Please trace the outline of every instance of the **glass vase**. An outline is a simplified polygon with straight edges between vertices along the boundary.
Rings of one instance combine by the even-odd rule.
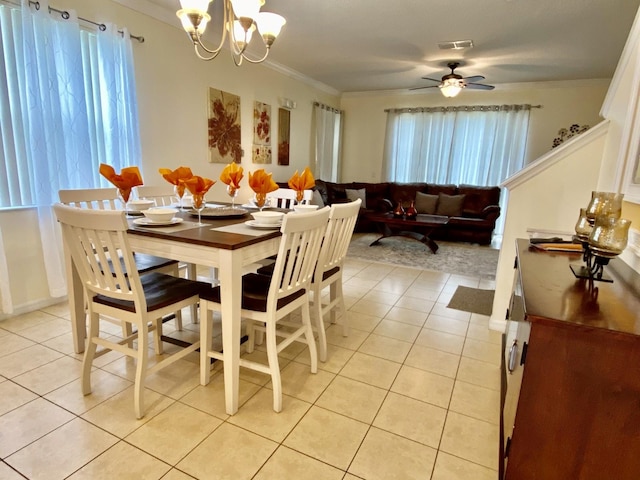
[[[405,211],[405,215],[407,219],[414,219],[416,218],[418,213],[416,208],[415,207],[415,201],[412,200],[409,206]]]
[[[397,206],[396,207],[393,212],[393,216],[396,218],[403,218],[405,213],[405,211],[403,207],[401,202],[398,202]]]

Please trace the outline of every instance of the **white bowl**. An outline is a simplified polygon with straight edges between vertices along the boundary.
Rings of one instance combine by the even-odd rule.
[[[259,211],[257,212],[253,212],[251,213],[256,223],[260,224],[271,225],[277,224],[281,222],[284,214],[283,212],[269,211]]]
[[[171,221],[174,216],[178,211],[178,210],[174,208],[156,207],[158,208],[153,208],[142,211],[146,218],[153,222],[167,222]]]
[[[293,207],[295,212],[302,213],[308,213],[314,211],[318,209],[318,205],[303,204],[301,205],[296,205]]]
[[[133,211],[143,211],[155,206],[155,201],[151,200],[137,199],[133,199],[135,200],[130,200],[127,204],[127,209]]]

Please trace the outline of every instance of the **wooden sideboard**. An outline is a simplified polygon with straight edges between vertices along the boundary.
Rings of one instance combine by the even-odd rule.
[[[530,248],[528,240],[517,240],[516,275],[507,331],[504,337],[500,478],[510,480],[640,480],[640,293],[638,275],[618,258],[604,269],[614,280],[613,284],[576,279],[570,269],[570,264],[582,264],[581,254],[543,252]]]

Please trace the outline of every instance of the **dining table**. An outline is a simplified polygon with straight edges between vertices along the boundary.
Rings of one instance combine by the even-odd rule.
[[[232,415],[238,411],[239,368],[241,340],[241,306],[243,269],[260,260],[277,254],[281,235],[279,228],[258,228],[252,220],[248,210],[235,208],[235,212],[225,205],[209,205],[202,213],[202,226],[198,226],[198,214],[192,211],[180,211],[169,225],[149,225],[139,216],[129,216],[128,240],[133,251],[149,254],[198,265],[217,268],[221,294],[221,315],[225,394],[225,405],[227,414]],[[72,263],[68,260],[70,314],[73,332],[74,348],[78,354],[84,351],[87,325],[82,284]]]

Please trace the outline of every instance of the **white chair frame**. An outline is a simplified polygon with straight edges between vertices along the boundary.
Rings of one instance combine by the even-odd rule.
[[[268,365],[240,358],[240,366],[271,375],[273,391],[273,410],[279,413],[282,409],[282,388],[278,354],[294,341],[303,339],[309,349],[312,373],[317,373],[317,352],[311,323],[308,294],[310,284],[317,261],[323,236],[326,230],[329,214],[329,206],[315,212],[290,215],[285,215],[281,229],[282,236],[273,274],[270,280],[266,303],[266,311],[249,310],[243,307],[241,315],[247,322],[247,352],[252,352],[255,330],[265,331]],[[206,320],[201,320],[201,385],[209,384],[211,372],[210,358],[224,360],[224,353],[218,352],[212,349],[212,338],[213,320],[211,312],[221,310],[221,304],[210,299],[201,298],[201,315],[206,315]],[[292,331],[283,332],[277,329],[278,322],[297,310],[301,311],[302,325]],[[287,302],[278,308],[279,301]],[[276,341],[278,337],[285,337],[281,342]],[[249,274],[258,277],[269,278],[255,274]]]
[[[63,239],[81,280],[87,301],[90,324],[88,342],[83,361],[82,390],[85,395],[91,393],[91,372],[94,359],[111,350],[133,357],[137,360],[134,388],[134,406],[137,419],[144,417],[144,389],[145,377],[177,361],[199,348],[200,342],[196,342],[148,368],[148,354],[149,332],[153,332],[156,354],[163,354],[161,317],[199,302],[199,290],[195,288],[192,296],[182,295],[180,299],[150,311],[127,236],[128,224],[124,212],[104,210],[90,210],[55,204],[54,210],[62,229]],[[99,324],[101,316],[109,316],[138,329],[118,342],[101,338]],[[127,303],[130,307],[116,306],[105,303],[104,298]],[[122,256],[122,262],[112,262],[113,270],[102,268],[108,264],[110,259]],[[168,276],[164,274],[150,273],[154,280]],[[191,281],[172,277],[175,281],[186,282]],[[133,339],[137,339],[137,348],[132,347]],[[104,348],[97,352],[98,345]],[[99,245],[104,248],[94,248]]]
[[[297,191],[292,189],[280,188],[267,194],[267,198],[271,207],[287,209],[292,209],[297,202],[296,200],[297,196]],[[311,201],[313,194],[312,190],[304,190],[302,203],[307,205]]]

